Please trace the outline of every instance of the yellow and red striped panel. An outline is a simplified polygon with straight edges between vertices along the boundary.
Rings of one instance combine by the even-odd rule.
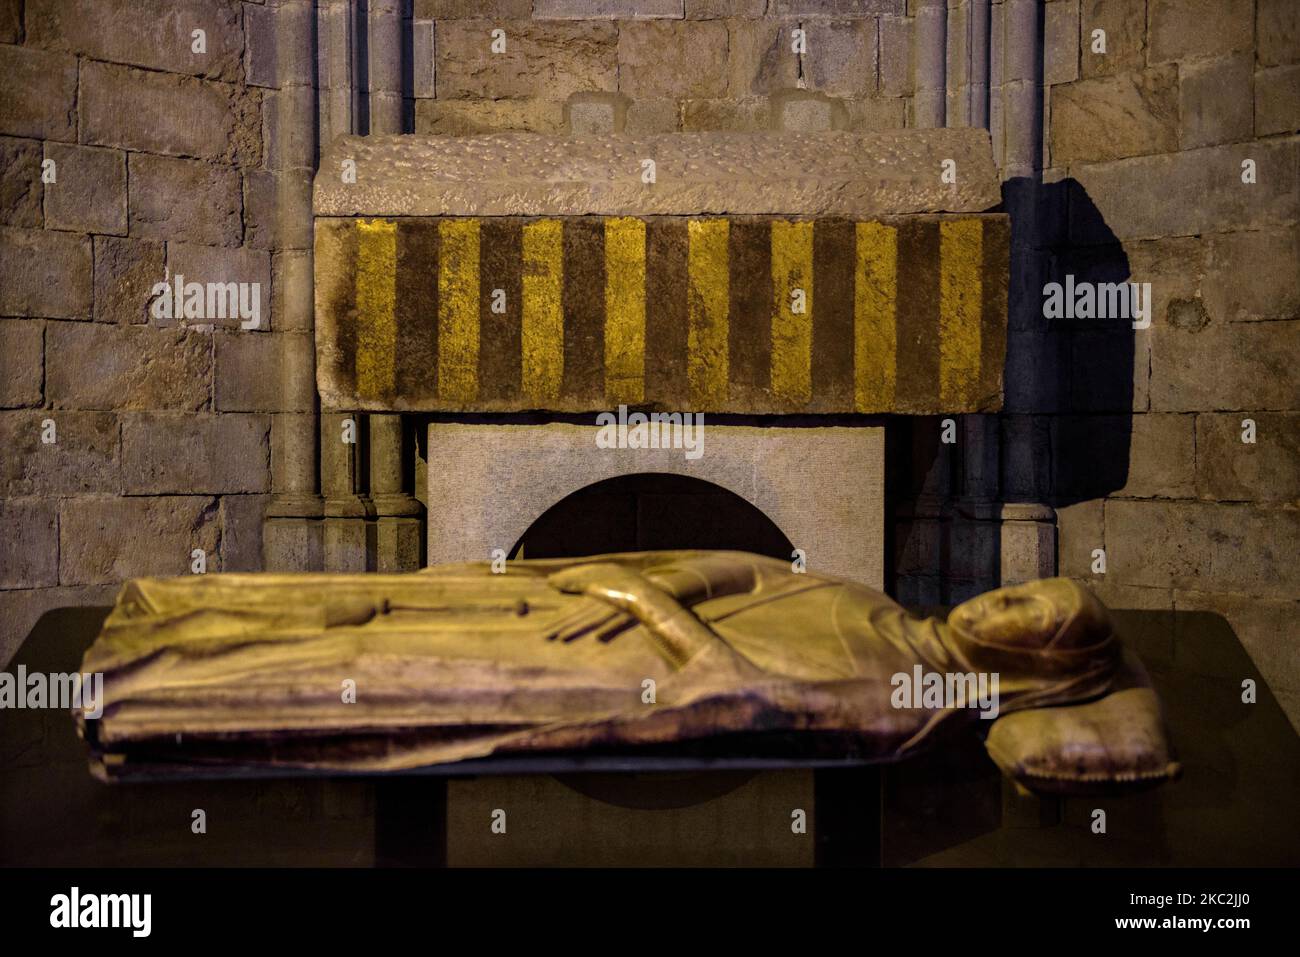
[[[1009,234],[1005,215],[910,217],[889,222],[759,217],[317,219],[316,236],[318,380],[328,408],[406,411],[595,411],[625,404],[674,410],[743,413],[953,413],[998,410],[1002,400]]]

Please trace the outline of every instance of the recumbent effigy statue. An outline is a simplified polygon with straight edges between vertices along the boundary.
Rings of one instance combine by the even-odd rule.
[[[984,733],[991,758],[1019,784],[1035,791],[1073,793],[1151,786],[1176,775],[1157,699],[1137,659],[1123,650],[1105,608],[1085,587],[1060,578],[999,589],[967,601],[943,620],[915,618],[882,593],[852,582],[792,570],[788,563],[736,551],[674,551],[511,562],[497,575],[488,562],[448,565],[408,574],[229,574],[129,581],[84,660],[83,670],[105,674],[101,717],[78,716],[98,775],[299,770],[388,773],[493,756],[683,755],[795,760],[896,761],[962,733]],[[903,686],[920,677],[927,691]]]

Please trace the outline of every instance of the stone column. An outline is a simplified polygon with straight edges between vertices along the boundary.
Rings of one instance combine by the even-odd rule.
[[[374,566],[370,558],[373,530],[367,526],[374,509],[360,493],[363,485],[362,468],[367,431],[365,415],[331,408],[322,412],[320,427],[320,461],[321,487],[324,494],[324,568],[333,571],[366,571]],[[339,136],[359,133],[365,118],[358,74],[358,5],[356,0],[320,0],[318,7],[318,57],[322,91],[320,117],[322,146]],[[341,175],[341,170],[323,170],[321,175]]]
[[[1042,175],[1043,107],[1043,9],[1039,0],[1007,0],[1002,4],[1001,89],[1001,115],[1005,152],[1003,167],[1004,203],[1012,222],[1007,372],[1005,411],[1010,414],[1051,412],[1046,404],[1057,388],[1057,370],[1050,360],[1051,343],[1035,333],[1041,330],[1041,292],[1044,276],[1037,221]],[[1056,523],[1054,510],[1042,502],[1051,494],[1045,479],[1029,483],[1023,472],[1035,477],[1048,475],[1048,469],[1039,466],[1049,453],[1032,438],[1040,430],[1012,430],[1035,444],[1033,448],[1003,451],[1003,464],[1010,462],[1021,473],[1014,484],[1004,475],[1003,488],[1018,486],[1025,500],[1003,507],[1002,578],[1005,583],[1056,574]]]
[[[411,444],[404,441],[405,424],[399,414],[370,414],[369,419],[370,498],[377,518],[375,532],[375,569],[382,572],[415,570],[421,566],[422,507],[411,495],[406,484],[406,457]],[[403,32],[410,24],[403,17],[402,0],[370,0],[368,18],[369,112],[371,134],[404,133],[403,82]]]
[[[915,125],[922,128],[941,127],[945,125],[946,109],[947,16],[946,0],[918,0],[915,19],[915,89],[913,102]]]
[[[272,496],[264,523],[263,564],[269,570],[312,570],[322,566],[321,516],[322,502],[317,490],[317,428],[313,325],[313,284],[310,236],[312,214],[310,182],[316,165],[315,144],[316,103],[311,0],[270,0],[274,15],[277,92],[269,99],[268,166],[273,170],[276,196],[275,323],[280,341],[282,404],[272,423]]]

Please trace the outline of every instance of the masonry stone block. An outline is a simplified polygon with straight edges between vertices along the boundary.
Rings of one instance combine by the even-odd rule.
[[[90,237],[53,231],[0,228],[0,315],[88,319],[92,310],[92,255]]]
[[[1251,139],[1252,117],[1248,105],[1252,102],[1253,56],[1249,52],[1210,60],[1195,60],[1180,66],[1180,142],[1184,149]]]
[[[520,98],[544,92],[546,96],[561,100],[572,93],[583,91],[614,91],[618,81],[618,28],[609,21],[449,20],[440,26],[436,54],[437,98]],[[493,30],[504,30],[505,50],[497,53],[492,52]]]
[[[686,99],[716,98],[726,94],[728,28],[719,21],[646,21],[621,24],[617,36],[618,90],[634,98],[675,97]]]
[[[1250,49],[1254,39],[1254,0],[1149,0],[1148,19],[1150,38],[1149,62],[1153,64],[1198,57],[1217,56]]]
[[[17,43],[21,41],[23,33],[23,0],[0,0],[0,43]]]
[[[1044,23],[1044,84],[1053,85],[1074,81],[1079,75],[1079,33],[1080,15],[1079,0],[1051,0],[1045,4]]]
[[[128,195],[131,233],[134,237],[212,245],[238,245],[241,237],[241,214],[242,204],[239,175],[232,169],[195,160],[133,153],[128,159],[129,173]]]
[[[623,132],[630,134],[663,133],[674,132],[682,129],[682,109],[678,101],[667,99],[639,99],[629,103]]]
[[[430,20],[416,20],[411,23],[412,43],[412,69],[413,79],[412,94],[414,98],[421,99],[433,98],[436,94],[436,46],[437,38],[435,22]]]
[[[1083,0],[1080,18],[1080,74],[1086,78],[1139,71],[1146,65],[1146,0]],[[1103,30],[1105,35],[1105,53],[1093,53],[1095,30]]]
[[[1255,74],[1255,107],[1254,130],[1256,137],[1300,131],[1300,64],[1261,71]]]
[[[727,48],[728,98],[739,99],[795,87],[799,76],[799,56],[793,52],[791,32],[795,25],[789,22],[735,19],[727,21]]]
[[[280,338],[274,334],[233,331],[219,331],[214,334],[215,361],[214,370],[214,407],[221,412],[277,412],[282,404],[280,373]]]
[[[168,243],[167,260],[171,278],[184,277],[185,282],[237,284],[245,288],[238,292],[238,304],[242,309],[246,295],[249,306],[256,305],[258,329],[269,329],[271,322],[271,254],[266,250],[247,247],[203,246],[178,242]],[[231,314],[230,303],[226,299],[227,317],[223,319],[209,315],[196,324],[233,328],[242,326],[240,313]],[[154,325],[171,324],[166,320],[154,319]],[[178,316],[170,322],[183,321]]]
[[[241,4],[232,0],[26,0],[27,43],[59,51],[82,55],[94,60],[109,61],[171,72],[233,80],[239,77],[240,55],[244,40],[240,17]],[[194,52],[193,30],[204,30],[206,53]]]
[[[1215,591],[1176,590],[1174,594],[1175,608],[1180,612],[1207,612],[1223,616],[1271,689],[1300,691],[1300,642],[1295,641],[1295,602],[1270,600]],[[1182,622],[1183,627],[1176,627],[1174,659],[1179,668],[1202,674],[1222,675],[1239,681],[1246,676],[1239,673],[1234,662],[1225,669],[1214,653],[1217,649],[1196,641],[1198,634],[1204,632],[1204,627]]]
[[[1117,499],[1106,502],[1106,535],[1109,572],[1118,580],[1138,585],[1206,591],[1222,591],[1292,600],[1300,587],[1300,566],[1293,558],[1300,553],[1300,512],[1247,505],[1173,502],[1161,500],[1140,501]]]
[[[0,134],[48,139],[70,142],[77,139],[77,104],[78,70],[76,58],[29,47],[0,44],[0,74],[5,80],[5,96],[0,98]]]
[[[1208,258],[1206,279],[1202,288],[1207,310],[1217,319],[1233,321],[1274,321],[1300,318],[1300,233],[1294,227],[1243,232],[1217,233],[1208,237]]]
[[[879,21],[879,91],[886,96],[911,96],[914,91],[912,50],[914,31],[914,20],[910,18],[882,17]]]
[[[1212,323],[1198,330],[1162,329],[1152,338],[1151,409],[1159,411],[1244,411],[1291,410],[1300,408],[1300,382],[1294,374],[1295,357],[1300,354],[1300,321],[1265,323]]]
[[[1257,4],[1257,20],[1256,31],[1258,63],[1262,66],[1273,66],[1300,62],[1300,5],[1288,0],[1260,0]]]
[[[60,583],[78,585],[117,583],[134,576],[174,576],[190,574],[192,549],[202,548],[210,558],[216,557],[220,536],[219,501],[205,496],[159,496],[151,497],[87,497],[62,501],[59,514]]]
[[[113,413],[34,409],[0,414],[0,435],[7,453],[0,461],[0,496],[50,496],[119,491],[119,423]],[[54,424],[53,443],[43,441],[49,420]]]
[[[687,100],[682,103],[682,128],[687,131],[706,131],[715,130],[738,131],[757,131],[772,128],[772,103],[765,97],[747,97],[740,99]]]
[[[277,87],[282,83],[299,86],[310,86],[314,83],[316,63],[311,56],[312,48],[307,44],[297,45],[284,42],[288,35],[312,36],[315,11],[311,2],[259,6],[244,4],[245,35],[244,60],[245,74],[250,85],[262,87]]]
[[[164,243],[111,236],[95,236],[94,242],[94,321],[121,324],[142,324],[150,321],[149,311],[153,286],[165,279],[165,247]]]
[[[0,409],[40,405],[43,399],[44,362],[44,324],[41,320],[21,319],[0,319]]]
[[[1196,416],[1196,476],[1197,494],[1201,499],[1300,505],[1300,412],[1246,413],[1231,414],[1204,414]],[[1254,421],[1254,443],[1243,442],[1245,418]]]
[[[608,134],[622,131],[625,123],[627,106],[627,99],[614,93],[578,93],[570,96],[564,106],[565,127],[571,134]]]
[[[682,18],[684,14],[684,0],[534,0],[532,15],[539,19],[577,19],[600,18],[639,19]]]
[[[38,140],[0,136],[0,225],[40,229],[43,224],[42,204],[44,191],[41,177],[42,145]]]
[[[181,328],[159,329],[149,326],[120,326],[95,323],[50,323],[47,327],[46,394],[56,408],[104,409],[141,409],[201,411],[208,407],[211,369],[211,335]]]
[[[421,134],[460,135],[505,131],[514,131],[557,134],[564,130],[564,105],[562,101],[546,99],[476,100],[437,100],[417,100],[415,110],[415,130]]]
[[[416,18],[437,20],[448,19],[477,19],[481,18],[506,19],[520,19],[530,17],[533,12],[533,0],[414,0],[414,14]]]
[[[1104,521],[1105,499],[1095,498],[1056,508],[1058,531],[1058,574],[1089,582],[1100,578],[1092,571],[1094,563],[1093,550],[1105,548]]]
[[[908,101],[901,97],[869,97],[843,101],[847,119],[846,129],[857,131],[881,132],[902,129],[906,126],[906,105]]]
[[[50,228],[122,236],[127,232],[127,201],[126,154],[118,150],[76,146],[51,142],[45,146],[45,158],[54,161],[58,179],[44,189],[46,223]]]
[[[752,18],[763,17],[767,8],[767,0],[685,0],[684,11],[685,19],[695,19]]]
[[[222,495],[220,504],[222,527],[220,568],[224,572],[250,572],[263,570],[263,558],[262,553],[263,537],[262,530],[264,517],[269,501],[269,495],[244,495]]]
[[[826,95],[802,90],[791,90],[778,95],[771,100],[772,127],[786,132],[813,133],[846,128],[847,124],[847,111],[841,101]]]
[[[1056,470],[1056,495],[1072,498],[1097,497],[1110,494],[1128,497],[1192,498],[1195,493],[1195,415],[1149,413],[1127,416],[1058,416],[1053,421],[1053,457]]]
[[[57,504],[49,500],[13,498],[0,499],[0,588],[27,588],[58,584],[58,527]]]
[[[87,587],[51,587],[0,591],[0,667],[4,667],[9,663],[23,641],[27,638],[42,615],[54,609],[71,607],[112,606],[119,584]]]
[[[1229,145],[1071,168],[1076,179],[1101,214],[1104,229],[1097,221],[1071,220],[1071,241],[1092,244],[1103,238],[1137,239],[1199,234],[1236,229],[1249,229],[1291,223],[1300,217],[1300,137],[1287,137],[1250,144],[1250,149]],[[1256,183],[1242,183],[1242,162],[1246,157],[1256,161]]]
[[[264,166],[271,170],[310,170],[314,168],[316,130],[313,124],[297,121],[305,109],[312,109],[312,91],[308,88],[292,88],[284,91],[268,91],[263,92],[262,109],[263,120],[262,135]]]
[[[281,331],[311,332],[313,328],[314,310],[313,296],[308,292],[312,289],[313,263],[310,251],[296,250],[286,250],[272,253],[272,328]]]
[[[83,66],[80,93],[81,139],[83,143],[119,147],[167,155],[195,157],[232,162],[242,166],[254,166],[260,159],[260,106],[255,93],[230,84],[89,61]]]
[[[877,83],[876,29],[874,20],[851,20],[847,21],[814,21],[804,24],[807,40],[807,51],[801,58],[803,74],[810,89],[841,96],[860,96],[874,93]]]
[[[252,414],[205,414],[141,412],[124,415],[122,422],[122,472],[124,489],[130,494],[164,495],[190,493],[266,493],[270,488],[269,416]]]
[[[1103,161],[1144,154],[1169,152],[1178,149],[1178,73],[1172,66],[1159,69],[1080,81],[1053,88],[1050,127],[1052,160],[1055,164]]]
[[[880,14],[902,15],[905,11],[905,0],[769,0],[768,12],[772,15],[790,17],[845,17],[868,16]]]

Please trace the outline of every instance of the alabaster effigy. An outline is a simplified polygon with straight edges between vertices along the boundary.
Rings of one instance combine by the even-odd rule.
[[[101,777],[203,769],[392,772],[478,759],[526,755],[679,755],[796,760],[897,761],[962,734],[983,734],[991,757],[1019,784],[1040,791],[1076,792],[1151,785],[1176,775],[1157,700],[1135,658],[1125,653],[1104,607],[1085,587],[1056,578],[997,590],[960,604],[945,620],[916,618],[886,596],[859,584],[792,569],[791,564],[741,552],[679,551],[441,566],[410,574],[231,574],[132,581],[125,586],[82,666],[104,675],[102,716],[78,718]]]

